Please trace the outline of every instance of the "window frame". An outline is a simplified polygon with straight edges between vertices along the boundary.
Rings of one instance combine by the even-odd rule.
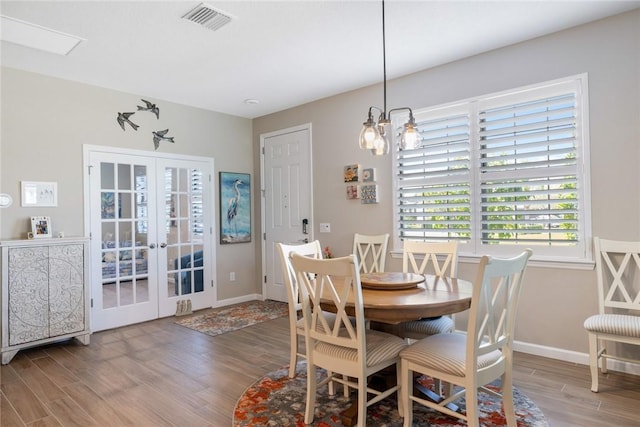
[[[576,268],[589,268],[593,266],[591,215],[591,199],[590,178],[588,78],[587,73],[576,75],[498,92],[474,97],[459,101],[414,110],[414,115],[419,122],[419,117],[446,117],[446,112],[469,113],[469,130],[471,221],[471,239],[466,243],[462,240],[459,248],[461,261],[477,259],[482,255],[510,256],[529,246],[534,252],[532,260],[535,264],[545,266],[556,266],[560,263]],[[479,110],[486,110],[492,105],[501,105],[508,101],[513,105],[561,93],[567,93],[566,87],[575,90],[576,119],[575,128],[577,197],[578,209],[578,240],[576,245],[570,247],[551,244],[547,246],[523,243],[509,244],[483,244],[480,231],[482,221],[480,209],[481,203],[479,178],[480,174],[480,147],[482,143],[480,137]],[[400,225],[399,192],[401,182],[398,178],[400,169],[399,146],[395,143],[392,163],[393,181],[393,244],[396,251],[401,250]],[[407,112],[392,117],[392,129],[400,129],[409,116]]]

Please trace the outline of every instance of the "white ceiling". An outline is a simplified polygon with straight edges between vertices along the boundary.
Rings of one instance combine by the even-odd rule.
[[[180,18],[201,2],[197,1],[2,1],[0,5],[0,14],[87,39],[65,57],[3,41],[1,55],[2,65],[89,84],[248,118],[253,118],[383,81],[381,3],[374,1],[206,1],[208,5],[231,16],[233,21],[215,32]],[[385,0],[386,26],[387,78],[393,78],[640,7],[640,1],[417,1]],[[258,99],[259,105],[246,105],[245,99]]]

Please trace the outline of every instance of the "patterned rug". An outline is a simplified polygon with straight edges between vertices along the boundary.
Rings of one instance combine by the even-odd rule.
[[[288,304],[272,300],[266,300],[264,301],[253,301],[239,304],[229,308],[218,309],[204,314],[187,317],[174,321],[179,325],[198,331],[211,336],[215,336],[240,329],[249,326],[262,322],[288,315]]]
[[[249,387],[239,399],[234,410],[233,427],[280,426],[305,426],[304,419],[306,388],[306,361],[300,361],[297,366],[295,379],[288,379],[288,367],[270,373]],[[350,404],[350,400],[344,397],[340,388],[334,397],[328,397],[327,387],[323,386],[318,391],[316,402],[316,413],[313,425],[324,427],[341,426],[341,414]],[[398,416],[396,394],[368,408],[367,413],[367,425],[379,427],[401,427],[403,419]],[[528,398],[516,389],[514,389],[517,423],[518,427],[548,427],[548,423],[540,409]],[[467,426],[466,422],[438,412],[414,403],[414,427],[426,427],[431,426],[450,427]],[[507,426],[501,408],[501,400],[484,393],[479,393],[481,414],[480,425],[486,427]],[[432,379],[422,376],[419,381],[426,386],[432,385]],[[318,379],[326,377],[326,371],[318,369]],[[464,411],[464,399],[456,402]]]

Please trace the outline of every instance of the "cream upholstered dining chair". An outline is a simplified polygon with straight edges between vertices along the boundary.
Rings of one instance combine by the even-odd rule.
[[[589,336],[589,355],[592,383],[591,390],[598,393],[598,362],[601,361],[601,369],[603,373],[607,373],[607,359],[619,360],[634,363],[640,363],[639,358],[631,359],[607,352],[606,342],[613,342],[640,345],[640,275],[640,242],[606,240],[594,237],[599,307],[599,314],[594,315],[585,320],[584,326]]]
[[[304,357],[304,353],[300,351],[298,339],[298,335],[304,338],[304,325],[301,316],[302,305],[300,297],[299,287],[297,283],[293,269],[290,262],[290,253],[295,252],[307,256],[320,259],[322,258],[322,249],[319,241],[317,240],[305,244],[297,245],[286,245],[281,243],[277,243],[277,247],[281,258],[282,268],[288,299],[290,339],[290,354],[289,377],[294,378],[298,357]]]
[[[364,273],[381,272],[385,270],[385,266],[389,234],[373,235],[367,235],[355,233],[353,243],[353,253],[358,263],[360,273]]]
[[[474,284],[467,328],[467,333],[447,333],[430,336],[414,343],[401,352],[401,399],[403,406],[405,427],[412,426],[413,420],[412,403],[416,402],[454,417],[466,420],[468,426],[478,427],[479,423],[478,390],[500,397],[498,392],[485,386],[501,376],[502,398],[508,427],[516,427],[512,382],[512,347],[517,307],[525,268],[532,252],[528,249],[515,258],[505,259],[482,256]],[[413,373],[424,374],[461,387],[459,391],[449,394],[437,403],[414,395],[412,385]],[[466,414],[453,411],[446,406],[464,396],[466,403]]]
[[[406,240],[403,243],[403,272],[407,273],[424,274],[432,272],[438,276],[456,278],[458,263],[458,241],[444,242],[430,242]],[[440,333],[453,332],[455,324],[452,318],[448,316],[440,316],[435,318],[428,318],[402,323],[398,329],[400,335],[405,338],[414,339],[419,339]]]
[[[390,366],[396,366],[396,370],[399,375],[399,353],[406,345],[403,339],[397,336],[376,330],[366,329],[365,324],[362,291],[358,267],[354,255],[338,258],[320,260],[305,257],[293,252],[290,258],[302,294],[307,364],[307,396],[304,422],[308,424],[313,423],[317,388],[326,384],[339,383],[345,386],[345,390],[352,388],[357,390],[358,396],[357,403],[358,417],[357,426],[365,426],[367,407],[383,399],[398,390],[398,384],[383,390],[376,390],[368,386],[367,379],[370,375]],[[316,368],[324,368],[327,372],[327,378],[320,382],[317,381]],[[331,304],[336,310],[335,316],[328,316],[322,305],[327,303]],[[346,307],[348,302],[353,305],[354,313],[347,313]],[[354,326],[348,314],[353,314]],[[402,416],[400,404],[397,408]],[[370,400],[368,394],[373,396]]]

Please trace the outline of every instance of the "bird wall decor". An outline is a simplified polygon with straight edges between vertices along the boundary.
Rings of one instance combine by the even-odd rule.
[[[159,119],[159,109],[155,104],[143,99],[140,99],[145,103],[146,107],[138,106],[137,107],[138,111],[148,111],[156,115],[157,119]]]
[[[125,124],[129,124],[136,131],[140,126],[132,122],[130,119],[136,112],[118,112],[117,121],[123,131],[126,130]],[[152,131],[153,137],[154,150],[158,149],[161,141],[166,141],[174,143],[174,137],[170,137],[166,135],[170,129]],[[145,105],[143,106],[137,104],[137,111],[146,111],[155,115],[157,120],[159,120],[159,108],[156,104],[144,99],[140,98]]]
[[[162,140],[174,143],[174,137],[172,137],[164,136],[168,133],[169,129],[164,129],[166,130],[152,132],[153,136],[154,135],[153,139],[155,150],[157,150],[159,146],[160,141]]]
[[[133,123],[133,122],[128,118],[135,114],[134,112],[126,112],[122,113],[118,112],[118,114],[117,121],[124,132],[125,128],[125,123],[127,123],[135,130],[137,130],[139,126]]]
[[[237,179],[234,182],[233,187],[235,192],[235,196],[230,198],[228,203],[227,216],[227,220],[230,228],[233,221],[234,224],[235,237],[238,238],[237,221],[238,206],[241,198],[240,192],[238,186],[244,184],[243,180]]]

